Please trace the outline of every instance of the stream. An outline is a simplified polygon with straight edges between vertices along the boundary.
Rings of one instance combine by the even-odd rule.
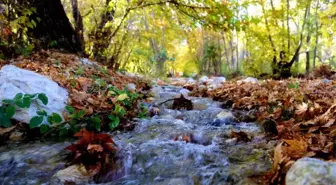
[[[256,123],[238,123],[230,110],[220,108],[220,103],[204,98],[186,97],[192,100],[195,109],[190,111],[182,110],[171,110],[172,102],[168,102],[160,106],[160,114],[147,119],[137,120],[137,125],[134,131],[128,132],[117,132],[111,133],[120,150],[118,151],[120,168],[112,173],[99,180],[107,185],[187,185],[192,184],[196,185],[239,184],[256,184],[247,178],[252,175],[258,175],[271,169],[271,163],[268,152],[275,144],[267,141],[262,134],[262,130]],[[56,172],[64,168],[64,148],[72,142],[36,142],[21,144],[12,144],[0,147],[0,185],[17,185],[58,184],[51,179]],[[163,86],[158,98],[153,103],[163,102],[179,94],[181,87]],[[248,134],[252,139],[248,142],[238,141],[229,137],[232,131],[238,132],[242,131]]]

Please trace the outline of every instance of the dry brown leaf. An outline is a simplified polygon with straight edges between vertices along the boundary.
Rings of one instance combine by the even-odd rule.
[[[0,126],[0,136],[7,134],[13,131],[16,127],[17,126],[11,126],[13,127],[5,128],[1,128]]]
[[[103,151],[103,147],[101,145],[97,144],[89,144],[87,148],[87,150],[91,153],[98,152],[102,152]]]
[[[334,124],[335,120],[336,119],[330,119],[326,124],[321,127],[329,127]]]
[[[280,143],[276,146],[274,151],[273,166],[273,171],[278,171],[279,167],[279,166],[281,163],[284,157],[282,147],[283,142]]]
[[[301,115],[305,113],[308,109],[308,104],[307,104],[303,102],[302,104],[298,105],[294,108],[296,108],[295,114],[297,115]]]

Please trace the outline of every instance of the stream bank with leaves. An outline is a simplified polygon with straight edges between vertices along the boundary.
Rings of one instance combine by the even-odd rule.
[[[238,123],[230,111],[220,108],[220,103],[204,98],[191,98],[194,105],[194,110],[172,110],[172,101],[160,106],[160,114],[150,118],[138,120],[134,131],[111,133],[118,148],[116,166],[111,172],[101,176],[96,182],[111,184],[218,184],[222,183],[233,184],[250,184],[253,182],[248,177],[254,175],[259,175],[271,169],[271,162],[267,151],[274,147],[274,143],[270,143],[264,138],[260,127],[254,123]],[[65,167],[64,158],[65,151],[63,149],[71,142],[51,143],[36,142],[28,144],[9,145],[1,148],[0,161],[0,180],[8,184],[40,184],[47,183],[55,184],[66,181],[77,180],[76,184],[93,183],[92,179],[79,177],[75,178],[71,175],[59,176]],[[160,98],[156,99],[149,107],[179,95],[180,88],[168,86],[163,88],[159,93]],[[248,138],[247,142],[238,138],[232,138],[232,131],[247,133]]]

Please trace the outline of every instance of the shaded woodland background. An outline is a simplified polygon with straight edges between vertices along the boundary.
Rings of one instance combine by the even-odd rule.
[[[220,1],[204,0],[189,1],[185,0],[94,0],[0,0],[0,24],[1,28],[0,43],[0,57],[6,59],[21,55],[27,55],[36,50],[54,48],[92,58],[115,70],[126,71],[153,76],[161,76],[168,73],[186,76],[192,76],[198,74],[233,76],[239,74],[259,77],[264,76],[287,77],[300,74],[309,74],[317,65],[324,64],[336,67],[335,48],[335,17],[336,3],[332,0],[242,0],[224,0]]]

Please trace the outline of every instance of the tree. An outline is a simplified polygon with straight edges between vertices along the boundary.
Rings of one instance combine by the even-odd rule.
[[[283,50],[282,49],[279,53],[279,59],[281,60],[278,60],[277,55],[277,49],[272,37],[269,23],[267,17],[265,7],[265,6],[262,2],[263,17],[264,15],[265,23],[268,33],[268,37],[269,41],[271,44],[273,52],[273,59],[272,63],[273,73],[276,77],[285,78],[290,77],[291,75],[291,68],[295,61],[298,59],[301,48],[302,48],[304,35],[303,34],[305,27],[307,23],[307,19],[310,7],[311,2],[309,0],[306,4],[304,16],[301,30],[300,34],[299,43],[294,53],[289,61],[287,61],[287,57],[285,51]],[[274,11],[273,0],[270,0],[272,6],[272,10]]]
[[[33,8],[36,10],[30,17],[31,20],[35,20],[37,25],[30,29],[29,30],[29,35],[36,40],[41,48],[53,48],[62,49],[66,51],[71,52],[79,53],[83,52],[82,44],[71,24],[65,12],[60,0],[47,0],[49,1],[41,0],[29,0],[28,3],[29,8]]]
[[[84,39],[84,30],[83,19],[78,7],[78,0],[69,0],[71,1],[72,11],[73,16],[75,23],[75,30],[80,43],[82,47],[82,51],[84,51],[85,47],[84,49],[85,44]]]

